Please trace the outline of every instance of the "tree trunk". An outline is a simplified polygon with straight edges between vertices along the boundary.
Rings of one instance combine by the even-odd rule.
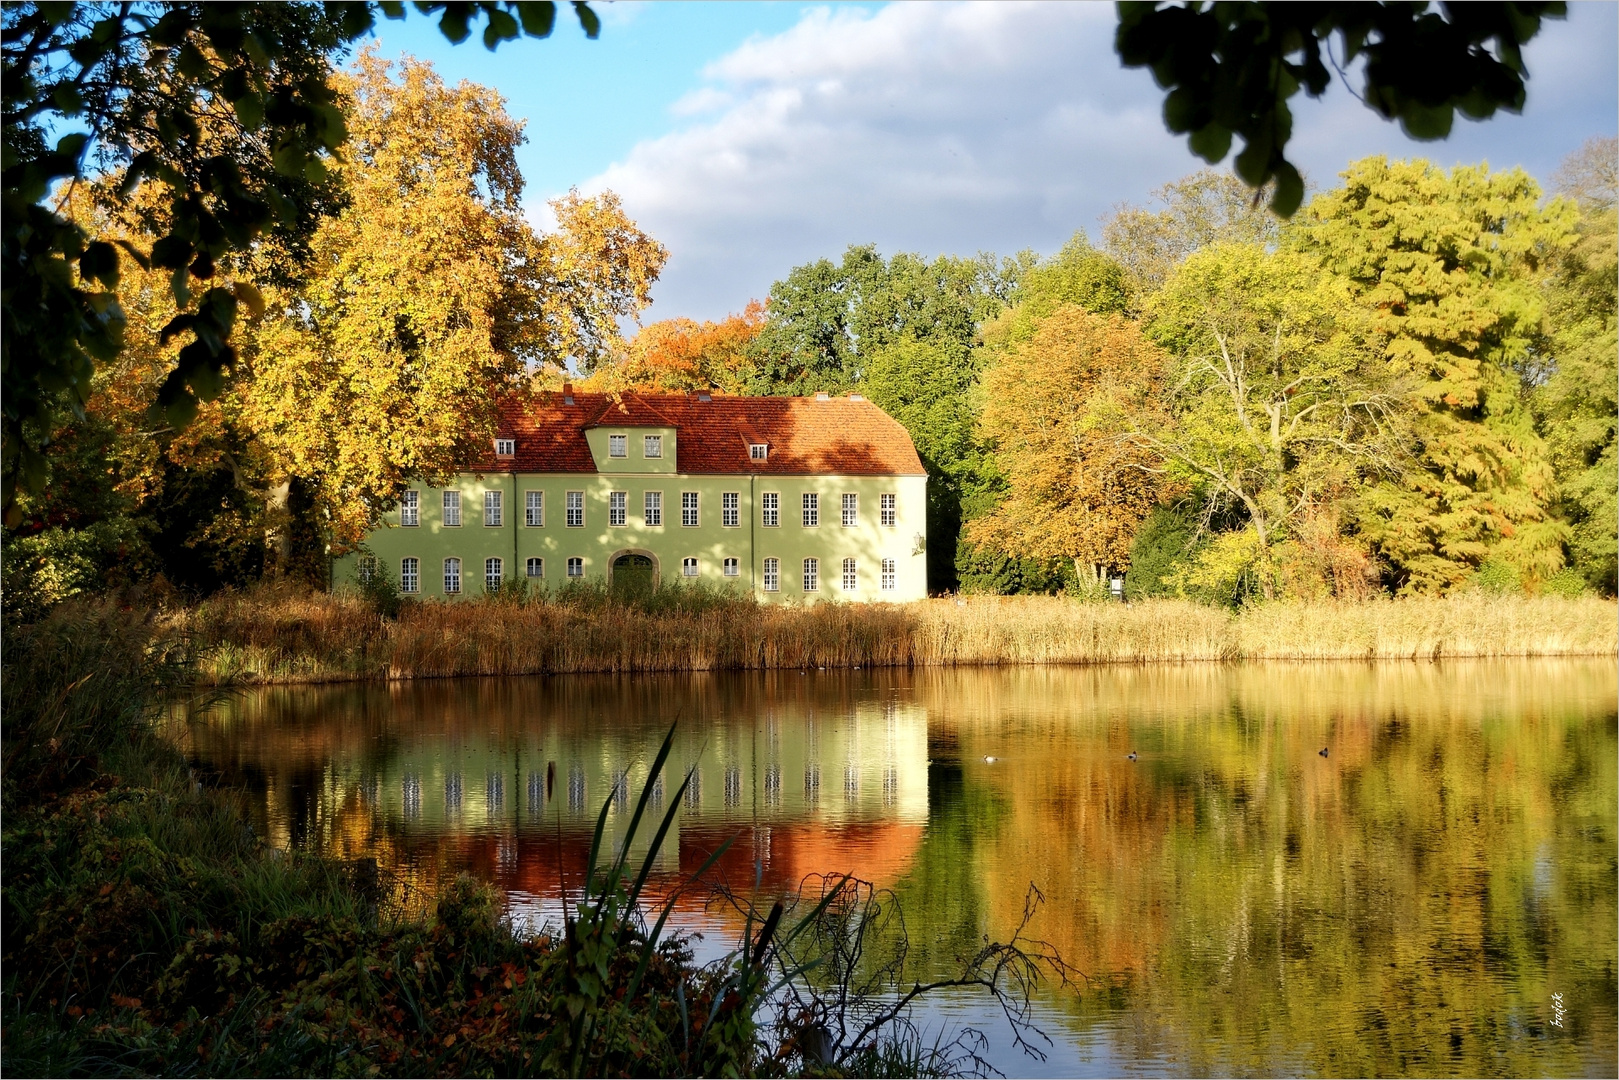
[[[266,494],[265,567],[265,578],[278,581],[284,574],[290,558],[290,515],[288,507],[290,492],[290,480],[269,487]]]

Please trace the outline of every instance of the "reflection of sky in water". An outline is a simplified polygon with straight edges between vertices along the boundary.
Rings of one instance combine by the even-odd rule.
[[[376,859],[422,897],[463,868],[496,883],[520,926],[558,922],[563,889],[575,893],[597,813],[607,804],[604,850],[617,853],[670,720],[680,718],[667,775],[653,781],[648,802],[656,817],[691,771],[651,887],[663,896],[729,838],[715,874],[767,901],[814,873],[849,871],[897,892],[910,933],[912,969],[923,978],[955,973],[959,958],[1015,927],[1031,882],[1046,895],[1032,928],[1086,976],[1040,1000],[1044,1027],[1057,1041],[1044,1065],[1016,1054],[999,1014],[972,996],[935,1000],[924,1017],[932,1033],[971,1022],[992,1036],[991,1060],[1012,1075],[1293,1072],[1466,1074],[1611,1072],[1616,1038],[1615,665],[1601,661],[1470,664],[1235,666],[497,680],[263,690],[174,729],[196,756],[257,794],[258,824],[275,843]],[[733,947],[739,922],[692,890],[678,904],[675,925],[704,935],[697,953],[713,958]],[[1569,1026],[1549,1028],[1550,993],[1562,993]],[[654,830],[650,821],[629,844],[637,865]]]

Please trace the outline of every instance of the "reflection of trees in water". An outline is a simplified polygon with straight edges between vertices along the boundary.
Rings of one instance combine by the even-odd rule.
[[[490,772],[487,777],[486,786],[486,808],[488,819],[495,820],[503,816],[505,800],[505,787],[504,774],[497,772]]]
[[[744,816],[750,775],[762,785],[768,832],[717,812],[684,821],[665,872],[691,867],[740,828],[732,880],[751,881],[758,851],[769,882],[886,850],[911,934],[911,958],[924,978],[1013,927],[1030,880],[1050,898],[1034,929],[1095,980],[1092,989],[1065,1004],[1083,1016],[1123,1011],[1130,1019],[1108,1024],[1139,1058],[1170,1054],[1189,1071],[1364,1072],[1582,1072],[1587,1058],[1532,1056],[1550,989],[1563,993],[1568,1025],[1550,1050],[1591,1055],[1615,1042],[1615,755],[1611,662],[962,670],[956,671],[484,683],[269,693],[244,699],[229,728],[192,725],[192,749],[227,774],[251,777],[297,837],[341,855],[373,854],[422,890],[464,866],[516,890],[556,891],[557,859],[581,858],[600,799],[586,796],[587,766],[637,758],[625,731],[662,733],[672,712],[728,718],[682,728],[686,760],[706,743],[732,809],[732,763]],[[470,774],[528,776],[528,811],[455,825],[423,820],[421,786],[437,787],[445,749],[522,737],[525,716],[544,716],[543,741],[497,761],[454,751]],[[859,830],[844,828],[848,799],[820,800],[820,765],[850,762],[837,729],[859,707],[868,708],[868,791]],[[559,855],[539,770],[548,756],[568,771],[568,811]],[[922,774],[927,827],[907,834],[889,821],[891,776],[902,802]],[[891,751],[890,729],[905,737],[925,713],[925,753]],[[804,802],[783,782],[803,766]]]

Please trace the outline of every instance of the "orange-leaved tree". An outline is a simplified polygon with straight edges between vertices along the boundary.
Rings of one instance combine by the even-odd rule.
[[[750,367],[749,347],[766,324],[765,305],[752,299],[741,314],[731,314],[722,320],[698,322],[684,317],[665,320],[646,325],[615,357],[595,368],[585,385],[602,389],[639,388],[670,392],[677,392],[714,387],[728,392],[740,392]]]
[[[969,524],[968,535],[973,542],[1020,556],[1071,559],[1081,580],[1096,584],[1109,569],[1127,569],[1131,543],[1141,522],[1160,499],[1159,456],[1130,437],[1132,430],[1154,424],[1165,359],[1135,323],[1117,314],[1095,315],[1076,305],[1064,305],[1043,320],[1033,336],[1013,347],[983,375],[982,434],[990,441],[1007,484],[1007,495],[994,512]]]

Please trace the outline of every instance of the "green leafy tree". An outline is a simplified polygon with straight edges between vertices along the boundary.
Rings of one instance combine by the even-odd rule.
[[[231,342],[239,305],[258,308],[257,279],[273,281],[339,199],[327,171],[347,135],[330,74],[332,59],[373,26],[377,12],[402,18],[406,8],[399,0],[347,3],[193,3],[13,3],[0,10],[0,136],[4,149],[0,177],[0,275],[4,280],[0,333],[4,507],[8,526],[21,519],[14,500],[18,483],[37,491],[46,474],[42,448],[64,409],[82,415],[96,365],[109,362],[121,349],[124,319],[119,290],[121,256],[165,272],[179,311],[164,336],[188,339],[157,391],[156,405],[173,423],[188,423],[199,401],[217,398],[237,357]],[[440,28],[453,41],[465,40],[478,17],[487,19],[483,43],[550,34],[556,16],[553,2],[417,2],[417,11],[441,13]],[[86,179],[127,197],[141,189],[141,242],[91,235],[66,212],[59,196]],[[595,14],[580,2],[575,9],[591,37],[600,29]]]
[[[1391,567],[1402,591],[1441,591],[1457,585],[1489,557],[1510,563],[1527,579],[1550,577],[1560,568],[1567,526],[1551,513],[1558,492],[1546,445],[1536,430],[1521,377],[1546,331],[1545,278],[1572,239],[1576,210],[1561,200],[1542,206],[1538,184],[1520,170],[1492,173],[1483,167],[1460,167],[1448,174],[1424,161],[1394,162],[1376,156],[1355,163],[1342,175],[1343,185],[1315,198],[1289,240],[1345,282],[1349,297],[1369,315],[1369,332],[1391,374],[1411,382],[1417,462],[1399,478],[1366,487],[1356,513],[1359,529]]]
[[[902,340],[952,342],[971,347],[977,340],[979,325],[999,312],[1032,257],[995,263],[992,258],[964,259],[943,256],[931,262],[903,252],[885,261],[873,245],[851,246],[837,265],[824,259],[797,267],[771,287],[766,325],[751,347],[754,370],[747,389],[762,394],[842,393],[862,380],[868,359],[877,349]]]
[[[1166,96],[1163,116],[1170,132],[1187,134],[1191,150],[1213,165],[1228,156],[1234,134],[1245,142],[1234,161],[1236,174],[1252,188],[1274,183],[1269,204],[1281,216],[1290,217],[1304,200],[1304,178],[1284,154],[1294,131],[1289,100],[1301,89],[1318,99],[1332,82],[1330,68],[1365,57],[1362,101],[1386,119],[1398,119],[1406,133],[1417,140],[1448,137],[1457,111],[1474,120],[1492,117],[1496,111],[1521,112],[1528,73],[1520,49],[1538,33],[1543,18],[1563,18],[1567,4],[1518,1],[1484,4],[1441,4],[1435,11],[1428,2],[1217,3],[1200,0],[1164,5],[1154,0],[1122,0],[1114,46],[1126,67],[1149,67]],[[1331,53],[1335,34],[1339,55]]]
[[[1137,426],[1132,439],[1163,456],[1169,476],[1191,488],[1202,499],[1204,520],[1232,511],[1243,521],[1242,529],[1215,539],[1185,581],[1198,587],[1250,575],[1256,591],[1269,600],[1278,594],[1279,563],[1304,536],[1304,523],[1372,477],[1398,473],[1401,463],[1400,396],[1376,352],[1364,346],[1364,329],[1347,284],[1295,253],[1270,253],[1251,245],[1219,245],[1194,254],[1184,262],[1150,306],[1150,334],[1171,357],[1170,389],[1165,400],[1174,422],[1164,426]]]
[[[983,324],[998,315],[1036,259],[1030,254],[997,262],[991,257],[926,259],[902,252],[886,260],[871,245],[848,248],[839,264],[824,259],[795,268],[771,289],[765,325],[749,347],[752,370],[745,381],[747,391],[760,394],[800,394],[860,390],[907,427],[929,472],[929,589],[954,588],[956,541],[966,508],[993,501],[992,468],[975,435],[976,407],[970,398],[977,379],[976,348]]]
[[[1534,394],[1533,402],[1557,477],[1560,510],[1570,523],[1568,545],[1571,566],[1592,586],[1612,595],[1616,586],[1616,532],[1619,528],[1619,456],[1615,440],[1619,346],[1615,309],[1619,301],[1619,214],[1616,210],[1616,171],[1619,167],[1619,141],[1611,138],[1592,139],[1566,162],[1555,179],[1555,188],[1575,201],[1581,211],[1576,241],[1556,267],[1548,296],[1549,320],[1553,328],[1550,374]]]

